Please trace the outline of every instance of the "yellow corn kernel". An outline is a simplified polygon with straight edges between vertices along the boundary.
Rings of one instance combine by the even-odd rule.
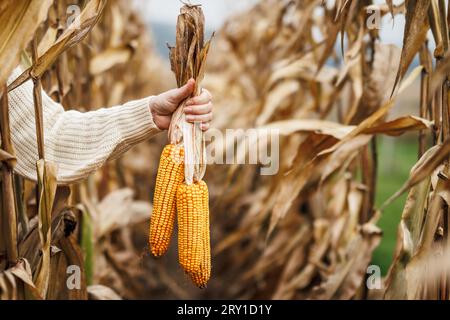
[[[183,183],[178,186],[176,203],[178,220],[178,245],[179,263],[187,273],[198,273],[201,271],[200,266],[204,254],[203,237],[202,231],[203,227],[203,214],[202,191],[199,184],[195,183],[190,185]]]
[[[184,151],[182,147],[169,144],[163,150],[161,154],[159,166],[156,181],[153,204],[153,212],[151,217],[149,237],[149,242],[151,253],[157,257],[161,256],[168,250],[174,226],[176,209],[176,195],[177,187],[184,181]]]
[[[210,232],[209,209],[209,193],[207,185],[203,180],[198,182],[201,193],[202,201],[202,213],[203,211],[202,219],[203,225],[202,223],[203,256],[200,265],[200,273],[190,273],[190,277],[193,282],[196,286],[200,288],[204,288],[209,280],[211,275],[211,262],[210,239]]]

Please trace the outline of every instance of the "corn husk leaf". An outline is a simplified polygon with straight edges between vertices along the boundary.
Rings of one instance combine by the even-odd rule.
[[[201,6],[184,5],[180,10],[181,14],[178,16],[176,36],[176,47],[170,48],[170,57],[172,70],[175,74],[178,86],[184,85],[189,79],[193,78],[196,82],[196,87],[194,91],[194,95],[200,94],[201,87],[201,83],[204,77],[206,60],[210,46],[210,40],[204,43],[204,17]],[[184,105],[184,101],[173,114],[169,130],[169,140],[174,144],[178,144],[182,141],[184,146],[185,160],[185,180],[188,185],[202,179],[206,170],[206,151],[203,133],[199,123],[193,124],[187,122],[183,111]]]
[[[39,237],[41,245],[42,259],[35,275],[35,282],[41,296],[45,297],[46,296],[49,283],[50,273],[51,225],[51,218],[53,203],[56,191],[56,186],[57,166],[50,162],[43,160],[39,160],[36,165],[37,169],[40,194],[39,200],[38,219],[38,223]]]
[[[38,57],[35,63],[28,69],[23,72],[14,82],[9,85],[8,89],[12,90],[31,78],[40,78],[50,67],[63,52],[83,40],[98,21],[106,3],[106,0],[90,0],[82,11],[79,16],[76,17],[72,23],[57,40],[43,55]]]
[[[41,23],[46,20],[48,10],[53,1],[51,0],[36,0],[24,1],[4,0],[0,9],[0,61],[2,61],[2,67],[0,73],[0,84],[5,83],[14,68],[18,65],[22,51],[24,50],[34,35],[35,32]]]

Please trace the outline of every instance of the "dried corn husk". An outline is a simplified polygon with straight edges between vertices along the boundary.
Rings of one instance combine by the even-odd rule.
[[[172,70],[175,74],[179,88],[192,78],[196,80],[194,95],[198,95],[201,91],[200,84],[204,77],[205,65],[211,39],[204,44],[204,16],[200,5],[184,5],[181,9],[177,22],[176,41],[176,47],[170,47],[170,58]],[[187,184],[192,184],[193,182],[201,180],[205,173],[206,167],[206,153],[203,133],[200,127],[200,123],[191,124],[185,121],[185,116],[183,111],[185,103],[184,101],[176,111],[173,116],[169,131],[169,139],[172,144],[178,144],[183,143],[185,152],[185,180]]]

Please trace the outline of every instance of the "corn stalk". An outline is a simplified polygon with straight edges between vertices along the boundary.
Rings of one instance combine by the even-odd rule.
[[[5,267],[13,267],[17,262],[18,257],[17,248],[17,217],[14,199],[13,176],[13,168],[15,161],[14,150],[11,141],[9,121],[9,110],[7,90],[5,84],[2,89],[0,102],[1,114],[0,126],[1,132],[2,152],[2,184],[1,188],[2,192],[2,214],[3,220],[1,226],[3,227],[2,231],[7,263]]]

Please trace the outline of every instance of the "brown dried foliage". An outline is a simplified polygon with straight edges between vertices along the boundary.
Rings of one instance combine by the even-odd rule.
[[[207,174],[211,192],[212,210],[213,277],[207,289],[201,292],[192,289],[177,268],[176,254],[157,261],[140,255],[145,245],[146,221],[151,210],[148,200],[152,191],[158,152],[165,141],[157,140],[139,146],[120,160],[110,163],[81,185],[72,187],[70,201],[68,188],[53,189],[51,165],[42,162],[40,198],[35,200],[35,186],[11,174],[15,156],[8,142],[7,100],[2,97],[2,208],[0,228],[12,228],[0,238],[0,298],[119,298],[105,287],[87,287],[91,284],[107,285],[126,298],[238,298],[313,299],[418,298],[449,299],[447,254],[448,248],[448,179],[449,127],[448,98],[449,42],[448,13],[442,0],[419,1],[407,0],[399,6],[390,1],[378,6],[371,1],[335,1],[333,5],[321,0],[307,1],[261,0],[255,7],[229,20],[219,32],[210,52],[204,85],[214,94],[216,107],[214,127],[220,128],[255,128],[257,132],[270,128],[280,129],[280,171],[274,176],[260,176],[261,166],[212,165]],[[27,14],[15,22],[27,26],[0,49],[0,60],[9,62],[2,70],[0,82],[4,82],[36,31],[35,58],[29,72],[38,87],[40,78],[45,89],[68,109],[88,110],[161,91],[172,84],[167,69],[154,54],[142,23],[122,0],[109,1],[103,9],[100,1],[90,0],[92,13],[102,7],[101,18],[88,20],[96,23],[81,43],[64,42],[63,48],[54,46],[63,35],[70,34],[61,19],[65,0],[56,2],[40,20],[46,23],[39,28],[39,21],[30,21]],[[418,132],[420,161],[412,169],[410,178],[400,192],[410,189],[401,220],[395,257],[382,292],[368,292],[365,285],[367,267],[382,235],[376,224],[382,212],[374,206],[378,163],[376,135],[385,134],[396,136],[409,131]],[[368,7],[377,9],[383,15],[405,15],[406,23],[403,49],[381,44],[377,29],[369,29],[366,24]],[[419,115],[389,119],[389,113],[404,90],[419,75],[421,84],[421,98],[417,105]],[[82,264],[83,288],[74,293],[61,290],[67,264]],[[4,19],[10,1],[0,4],[0,21],[7,31],[11,20]],[[428,47],[426,35],[430,29],[437,46],[433,56]],[[245,140],[239,137],[236,158],[246,157]],[[421,66],[408,73],[409,65],[418,53]],[[54,55],[45,63],[38,64],[39,58],[50,50]],[[214,141],[218,148],[235,148],[221,141]],[[45,250],[51,261],[44,262],[38,250]],[[181,56],[190,51],[176,44]],[[184,68],[185,64],[171,63],[174,69]],[[31,6],[19,10],[39,10]],[[432,269],[435,277],[424,274]],[[187,79],[177,78],[179,86]]]

